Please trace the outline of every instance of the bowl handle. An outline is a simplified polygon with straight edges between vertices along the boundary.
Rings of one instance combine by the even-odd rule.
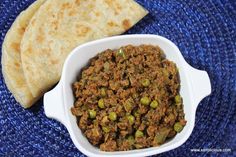
[[[189,70],[188,70],[191,81],[191,84],[193,92],[193,97],[196,104],[197,106],[201,100],[205,97],[209,95],[210,95],[211,91],[211,85],[209,77],[206,71],[199,70],[194,68],[190,66],[189,65]]]
[[[48,92],[44,94],[43,103],[44,101],[44,107],[45,113],[48,118],[51,118],[56,120],[60,122],[66,126],[66,122],[64,108],[62,92],[62,87],[60,81],[57,86],[55,88]]]

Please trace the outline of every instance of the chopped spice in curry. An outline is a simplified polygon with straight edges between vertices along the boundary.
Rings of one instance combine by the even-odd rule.
[[[123,151],[158,146],[170,139],[174,137],[177,133],[181,132],[186,123],[184,116],[182,99],[179,92],[180,86],[180,82],[178,70],[175,63],[166,59],[164,53],[158,46],[146,45],[135,46],[129,45],[116,50],[107,50],[92,58],[88,66],[83,69],[78,77],[78,80],[73,84],[73,88],[75,99],[74,107],[71,108],[72,114],[77,117],[78,125],[91,144],[98,147],[103,151]]]

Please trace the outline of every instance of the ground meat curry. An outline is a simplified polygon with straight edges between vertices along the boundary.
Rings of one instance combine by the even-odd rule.
[[[182,99],[179,93],[180,85],[180,81],[177,67],[174,63],[166,59],[164,54],[158,46],[146,45],[135,46],[129,45],[115,50],[107,50],[99,54],[95,57],[91,59],[89,65],[82,70],[78,77],[78,80],[73,84],[73,88],[75,99],[74,107],[71,108],[72,114],[76,116],[78,121],[78,125],[91,144],[98,147],[104,151],[121,151],[144,148],[161,145],[167,140],[174,137],[177,133],[181,132],[186,123],[184,116]]]

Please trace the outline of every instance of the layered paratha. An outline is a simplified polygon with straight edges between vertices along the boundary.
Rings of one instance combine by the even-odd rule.
[[[43,94],[56,83],[59,81],[64,61],[69,53],[77,46],[83,43],[93,40],[122,33],[129,29],[147,14],[146,10],[133,0],[47,0],[38,11],[32,19],[24,35],[21,45],[21,57],[25,76],[30,90],[33,96],[37,97]]]
[[[32,17],[38,9],[45,1],[46,0],[37,0],[30,6],[18,16],[7,33],[4,40],[2,47],[2,71],[5,81],[6,84],[8,88],[15,98],[23,107],[27,108],[31,106],[38,98],[39,97],[33,97],[27,85],[26,80],[24,76],[23,70],[21,62],[20,49],[20,45],[24,32]]]

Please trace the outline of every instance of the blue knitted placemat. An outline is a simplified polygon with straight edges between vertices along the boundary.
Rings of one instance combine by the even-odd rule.
[[[128,32],[128,34],[139,34],[143,33],[156,34],[163,36],[173,41],[180,49],[184,57],[193,67],[208,71],[212,85],[212,94],[201,102],[198,107],[196,115],[196,122],[194,130],[187,142],[177,149],[158,155],[162,156],[236,156],[236,76],[236,0],[200,0],[196,1],[192,0],[136,0],[142,5],[149,10],[150,14],[146,17]],[[58,122],[47,118],[45,115],[42,100],[30,109],[26,110],[20,107],[6,87],[1,72],[0,77],[0,156],[44,156],[85,156],[75,148],[65,127]],[[17,15],[24,9],[31,4],[34,0],[0,0],[0,44],[1,46],[5,35]],[[222,149],[229,149],[231,152],[208,152],[207,149],[216,149],[215,151]],[[206,149],[199,153],[192,149]]]

